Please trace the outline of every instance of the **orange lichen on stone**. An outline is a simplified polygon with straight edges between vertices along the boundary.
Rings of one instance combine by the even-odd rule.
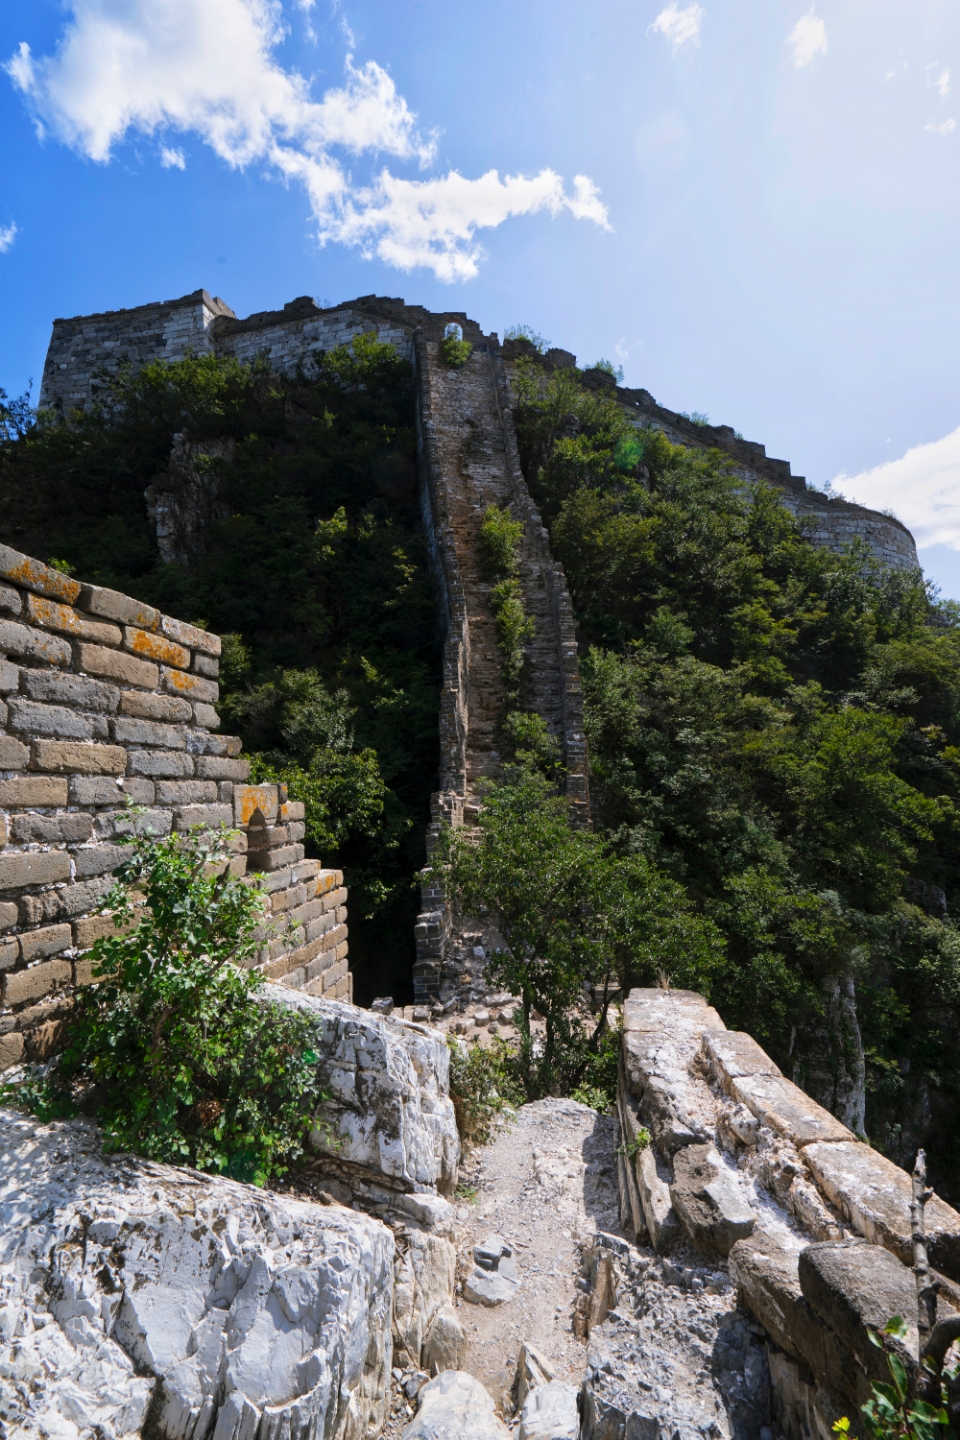
[[[182,646],[160,634],[150,633],[140,629],[127,626],[125,632],[125,642],[127,647],[136,654],[182,669],[188,669],[190,662],[190,651]]]
[[[81,585],[68,576],[33,558],[24,555],[5,546],[0,546],[0,572],[4,577],[29,589],[39,591],[71,605],[81,593]]]

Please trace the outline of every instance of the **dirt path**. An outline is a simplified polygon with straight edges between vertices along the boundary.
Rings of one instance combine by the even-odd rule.
[[[462,1277],[472,1266],[472,1246],[492,1232],[500,1235],[513,1250],[521,1283],[515,1297],[491,1308],[458,1300],[459,1314],[468,1340],[463,1367],[482,1381],[510,1418],[509,1394],[521,1343],[529,1340],[553,1365],[557,1378],[579,1386],[585,1370],[586,1348],[572,1331],[573,1310],[581,1268],[580,1249],[598,1229],[620,1235],[614,1149],[617,1122],[566,1098],[527,1104],[491,1145],[476,1153],[462,1174],[461,1191],[475,1186],[475,1197],[458,1205],[458,1242]]]

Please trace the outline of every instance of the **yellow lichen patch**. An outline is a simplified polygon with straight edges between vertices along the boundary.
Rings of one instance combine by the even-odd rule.
[[[48,627],[75,634],[83,634],[83,618],[74,610],[66,605],[57,603],[51,600],[31,595],[28,599],[28,613],[33,620]]]
[[[126,646],[133,652],[181,669],[188,669],[190,662],[190,652],[182,646],[164,636],[128,626],[126,630]]]
[[[23,556],[5,572],[10,579],[26,588],[35,589],[71,604],[77,599],[81,591],[81,585],[66,575],[30,557]]]
[[[270,823],[276,819],[278,806],[277,786],[272,785],[264,786],[235,786],[234,797],[236,808],[236,816],[238,823],[245,826],[250,824],[255,812],[259,809],[265,822]]]
[[[180,669],[169,672],[165,677],[167,684],[181,693],[188,695],[203,691],[207,683],[202,678],[193,676]]]

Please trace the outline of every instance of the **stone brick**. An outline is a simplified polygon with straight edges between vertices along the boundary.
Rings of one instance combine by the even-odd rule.
[[[70,877],[70,856],[62,851],[48,852],[34,852],[0,855],[0,890],[20,889],[32,885],[47,884],[66,879]]]
[[[290,920],[301,926],[305,926],[322,915],[322,901],[313,898],[289,910]]]
[[[19,937],[22,957],[26,963],[60,953],[72,945],[72,934],[70,925],[62,924],[26,932]]]
[[[79,843],[89,838],[92,833],[93,823],[90,816],[82,813],[72,813],[57,815],[26,813],[13,816],[11,826],[14,840],[20,844],[38,844]]]
[[[136,718],[117,717],[112,723],[114,739],[125,745],[161,747],[177,750],[186,749],[186,736],[182,727]]]
[[[183,805],[216,803],[218,799],[216,782],[205,780],[160,781],[157,784],[157,803],[161,805]],[[233,823],[231,810],[231,824]]]
[[[64,779],[42,776],[25,775],[20,777],[0,780],[0,804],[11,808],[18,807],[67,806],[68,782]]]
[[[113,914],[87,916],[73,923],[72,929],[74,946],[81,950],[90,948],[98,939],[115,934],[124,933],[138,923],[139,917],[119,927],[114,922]]]
[[[287,845],[274,850],[248,851],[248,870],[253,872],[260,871],[268,872],[281,869],[291,865],[303,857],[303,847],[298,845]]]
[[[197,730],[190,733],[188,741],[188,747],[193,753],[220,757],[235,758],[240,755],[242,744],[239,737],[214,735],[210,734],[205,730]]]
[[[0,813],[0,848],[6,846],[10,837],[8,816]]]
[[[205,828],[231,827],[234,823],[231,807],[217,804],[199,804],[195,805],[187,805],[177,810],[175,816],[175,830],[182,832],[201,825]]]
[[[25,669],[22,673],[23,692],[33,700],[66,704],[81,709],[110,715],[117,710],[120,694],[118,687],[83,676],[54,672]]]
[[[18,690],[20,668],[0,655],[0,693],[8,693]]]
[[[108,844],[103,844],[77,849],[74,853],[75,872],[78,878],[83,878],[105,874],[114,870],[130,856],[130,846],[120,846]]]
[[[36,1061],[46,1059],[61,1049],[66,1035],[67,1026],[65,1016],[46,1021],[26,1033],[24,1038],[29,1059]]]
[[[52,899],[56,901],[57,914],[63,916],[79,916],[96,907],[105,893],[109,890],[112,881],[105,876],[92,879],[86,879],[45,893],[43,897],[45,903]]]
[[[17,908],[15,904],[11,902],[0,902],[0,931],[7,930],[17,924]]]
[[[10,720],[11,728],[34,737],[44,735],[80,740],[107,739],[107,721],[103,715],[88,715],[65,706],[49,705],[27,699],[13,698],[10,702]]]
[[[164,722],[184,723],[192,721],[192,707],[189,702],[176,697],[151,694],[138,691],[125,691],[121,693],[120,704],[121,713],[125,715]]]
[[[54,959],[35,965],[28,969],[5,974],[3,978],[3,1002],[7,1007],[39,999],[73,980],[70,962],[60,959]]]
[[[172,824],[172,815],[169,810],[155,808],[133,815],[128,809],[111,811],[102,811],[97,814],[95,825],[96,834],[99,839],[113,839],[119,836],[128,836],[151,833],[157,836],[169,834]]]
[[[303,821],[305,817],[305,806],[303,802],[287,801],[280,806],[279,815],[279,819],[285,823],[292,821]]]
[[[27,616],[31,622],[49,629],[59,630],[81,639],[108,646],[118,646],[121,640],[121,632],[116,626],[87,618],[71,607],[42,597],[27,595]]]
[[[119,746],[45,740],[37,740],[33,746],[32,769],[64,773],[122,775],[127,767],[127,752]]]
[[[347,891],[345,887],[340,886],[336,886],[325,891],[323,897],[322,906],[324,911],[333,910],[345,905],[347,897]]]
[[[74,960],[73,967],[73,983],[75,987],[80,988],[97,982],[98,978],[93,973],[96,962],[91,959]]]
[[[142,658],[153,660],[171,666],[186,670],[190,665],[190,651],[160,633],[155,633],[128,626],[124,632],[124,647]]]
[[[338,983],[346,978],[347,972],[347,963],[346,958],[338,958],[333,966],[327,969],[323,975],[323,993],[328,994]]]
[[[156,688],[159,680],[159,670],[155,663],[138,659],[128,654],[81,642],[79,646],[79,663],[81,670],[108,677],[132,685],[137,685],[149,690]]]
[[[305,831],[306,827],[304,822],[291,822],[288,827],[290,833],[290,837],[293,842],[301,842],[305,837]]]
[[[20,957],[20,943],[18,938],[9,938],[0,942],[0,971],[11,969],[18,961]]]
[[[305,966],[307,982],[321,975],[336,963],[335,954],[331,952],[323,952]]]
[[[86,584],[81,587],[78,603],[80,608],[94,615],[145,630],[154,631],[158,628],[161,620],[160,612],[152,607],[113,590]]]
[[[10,736],[0,734],[0,770],[25,769],[29,759],[29,747]]]
[[[22,657],[60,666],[69,666],[72,662],[72,650],[68,642],[46,632],[34,629],[14,621],[0,620],[0,650]]]
[[[0,1036],[0,1073],[21,1062],[24,1052],[24,1042],[22,1034],[15,1032]]]
[[[214,780],[246,781],[249,777],[250,763],[247,759],[233,759],[225,757],[204,755],[197,758],[196,765],[196,772],[199,777]]]
[[[276,785],[266,784],[254,786],[238,786],[234,795],[236,824],[245,826],[249,825],[254,814],[259,810],[265,822],[271,822],[276,819],[279,806],[278,789]]]
[[[80,595],[81,587],[79,582],[31,557],[26,556],[0,543],[0,576],[24,588],[72,605]]]
[[[271,912],[275,914],[291,910],[304,903],[307,899],[307,886],[299,885],[274,893],[270,898],[270,904]]]
[[[23,607],[22,600],[19,592],[6,586],[0,585],[0,610],[14,616],[20,615]]]
[[[195,722],[198,726],[214,730],[218,728],[221,722],[219,716],[213,706],[202,703],[195,703],[193,709]]]
[[[213,681],[175,669],[164,666],[161,669],[163,688],[169,693],[186,697],[195,702],[214,704],[219,696],[219,685]]]
[[[221,652],[221,637],[213,634],[166,615],[161,618],[160,626],[162,633],[179,644],[212,656],[219,656]]]
[[[192,756],[185,753],[166,750],[132,750],[127,752],[128,770],[131,775],[137,775],[163,777],[183,777],[192,776],[194,772],[194,762]]]
[[[192,670],[196,673],[207,678],[217,679],[219,674],[219,661],[211,657],[196,653],[193,658]]]
[[[155,797],[155,787],[152,781],[130,776],[115,778],[100,776],[71,776],[69,783],[70,804],[89,806],[112,806],[126,798],[138,805],[152,805]]]
[[[306,938],[311,941],[322,937],[332,931],[336,925],[335,912],[327,912],[320,915],[308,923],[306,931]],[[319,903],[314,900],[314,904]]]

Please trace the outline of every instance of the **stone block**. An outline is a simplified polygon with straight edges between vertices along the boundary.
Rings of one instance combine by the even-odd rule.
[[[162,777],[188,777],[194,775],[194,758],[186,753],[169,750],[131,750],[127,752],[128,770],[131,775]]]
[[[80,669],[86,672],[107,677],[129,685],[136,685],[148,690],[156,689],[159,679],[158,666],[153,662],[141,660],[121,651],[111,650],[81,641],[78,648]]]
[[[35,559],[24,555],[0,543],[0,576],[26,589],[72,605],[81,594],[81,584],[70,577]]]
[[[748,1108],[761,1122],[800,1147],[819,1141],[836,1142],[855,1139],[852,1133],[826,1110],[815,1102],[793,1083],[781,1076],[769,1073],[730,1077],[727,1088],[733,1098]]]
[[[156,836],[168,834],[171,830],[173,817],[168,809],[160,808],[152,808],[143,813],[134,815],[127,809],[111,811],[101,811],[96,818],[95,829],[98,838],[107,840],[120,836],[131,836],[151,833]]]
[[[341,886],[337,886],[331,889],[325,889],[322,893],[322,903],[324,912],[336,909],[345,904],[347,899],[347,890]]]
[[[715,1147],[710,1145],[690,1145],[680,1150],[674,1157],[674,1181],[670,1188],[672,1202],[688,1235],[697,1246],[726,1256],[737,1241],[748,1236],[755,1227],[756,1218],[740,1189],[735,1174],[728,1169]]]
[[[235,759],[227,757],[203,755],[196,758],[196,773],[200,778],[215,780],[228,780],[238,782],[244,782],[249,778],[250,762],[245,759]]]
[[[279,806],[278,787],[274,784],[265,784],[255,786],[245,785],[237,787],[234,792],[235,818],[236,823],[241,826],[249,826],[255,814],[259,811],[263,821],[268,823],[276,820]]]
[[[10,928],[17,924],[18,918],[17,908],[14,902],[0,902],[0,932]]]
[[[158,747],[179,750],[186,749],[186,733],[182,726],[160,723],[140,718],[118,717],[111,722],[115,741],[127,746],[137,746]]]
[[[53,883],[70,877],[70,856],[64,851],[30,852],[0,855],[0,890],[22,889],[28,886]]]
[[[106,936],[123,933],[132,928],[138,921],[129,922],[121,927],[116,925],[112,914],[85,917],[73,923],[72,929],[74,946],[81,950],[88,949],[97,940]]]
[[[219,696],[219,686],[213,681],[164,665],[161,670],[163,687],[168,693],[188,698],[195,703],[199,702],[212,705],[216,702]]]
[[[71,946],[72,942],[71,926],[65,924],[61,924],[25,932],[19,937],[23,962],[28,963],[60,953]]]
[[[77,638],[108,646],[118,646],[121,640],[121,632],[116,626],[88,619],[70,606],[30,594],[27,598],[27,617],[32,623],[69,634]]]
[[[516,1440],[580,1440],[580,1416],[578,1406],[578,1388],[570,1384],[555,1380],[531,1390],[521,1410],[519,1427],[516,1433]]]
[[[828,1377],[843,1384],[843,1374],[853,1370],[852,1356],[839,1345],[810,1307],[801,1290],[798,1269],[802,1241],[757,1229],[750,1237],[737,1242],[729,1253],[730,1274],[738,1286],[740,1298],[776,1345],[808,1367],[822,1381]],[[855,1382],[852,1376],[846,1383],[848,1393],[855,1397]]]
[[[173,696],[157,695],[140,691],[123,691],[120,698],[120,710],[122,715],[169,723],[184,724],[192,721],[192,708],[189,702]]]
[[[129,626],[124,629],[124,647],[141,658],[153,660],[163,664],[188,670],[190,663],[190,651],[161,633],[148,631]]]
[[[103,844],[77,849],[74,853],[75,872],[78,878],[84,878],[106,874],[114,870],[130,856],[130,847]]]
[[[13,1032],[0,1036],[0,1073],[22,1062],[24,1053],[24,1043],[22,1034]]]
[[[0,620],[0,650],[19,657],[31,659],[54,665],[66,667],[72,663],[72,649],[68,642],[41,630],[31,628],[14,621]]]
[[[303,821],[305,817],[305,807],[304,802],[288,801],[279,806],[279,819],[285,823],[291,821]]]
[[[280,848],[260,851],[248,850],[248,870],[268,872],[288,867],[303,858],[303,847],[299,845],[287,845]]]
[[[334,963],[323,972],[323,992],[325,996],[336,987],[340,981],[346,977],[347,971],[347,960],[335,958]]]
[[[128,625],[133,625],[141,629],[155,631],[160,623],[160,613],[152,607],[113,590],[97,586],[84,584],[81,588],[77,603],[79,608],[93,615]]]
[[[52,705],[23,698],[11,698],[10,703],[10,728],[33,737],[49,736],[80,740],[104,740],[108,738],[106,717],[98,714],[90,715],[65,706]]]
[[[92,743],[45,740],[37,740],[32,747],[32,769],[60,773],[97,774],[118,776],[123,775],[127,767],[127,753],[122,747]]]
[[[131,777],[71,776],[69,783],[69,802],[74,805],[93,806],[113,806],[130,798],[136,805],[151,805],[154,800],[154,782]]]
[[[12,820],[12,832],[17,844],[61,844],[81,843],[90,838],[93,828],[91,816],[80,813],[70,813],[63,815],[52,815],[28,813],[14,816]]]
[[[20,943],[18,938],[10,938],[5,940],[0,939],[0,971],[11,969],[20,960]]]
[[[197,729],[189,732],[188,739],[188,748],[196,755],[211,755],[233,758],[240,756],[242,745],[239,737],[214,735],[205,729]]]
[[[717,1032],[706,1031],[702,1036],[703,1057],[708,1070],[726,1092],[730,1093],[729,1082],[734,1079],[758,1075],[782,1077],[782,1073],[758,1043],[749,1034],[725,1030]]]
[[[68,802],[68,780],[46,776],[25,775],[14,778],[0,779],[0,804],[11,808],[20,807],[66,806]]]
[[[7,586],[0,585],[0,610],[17,617],[22,611],[23,603],[19,592]]]
[[[66,1016],[59,1016],[42,1022],[28,1029],[24,1025],[24,1035],[28,1059],[32,1061],[46,1060],[62,1048],[66,1035]]]
[[[9,693],[17,690],[19,682],[19,668],[4,657],[0,655],[0,693]]]
[[[192,668],[194,672],[204,677],[216,680],[219,674],[219,661],[209,656],[197,653],[193,658]]]
[[[218,729],[221,722],[220,718],[213,706],[205,703],[195,703],[193,707],[194,718],[196,725],[213,730]]]
[[[70,983],[72,979],[72,970],[69,962],[60,958],[41,962],[28,969],[3,974],[3,1003],[7,1006],[13,1006],[41,998]]]
[[[216,782],[198,779],[190,780],[157,780],[156,785],[157,804],[165,805],[208,804],[215,803],[218,799]]]
[[[323,937],[333,931],[336,926],[335,912],[323,913],[317,918],[309,922],[306,927],[306,936],[309,941]],[[335,948],[336,942],[331,939],[329,943]]]
[[[347,940],[343,940],[337,945],[335,953],[338,966],[342,961],[344,968],[341,973],[345,975],[347,973],[346,968],[349,945]]]
[[[112,882],[107,875],[79,881],[46,893],[43,898],[45,903],[52,898],[56,901],[56,916],[80,916],[96,907],[105,893],[109,890]]]
[[[851,1139],[847,1142],[811,1144],[805,1147],[802,1156],[821,1191],[858,1233],[879,1246],[884,1246],[906,1265],[912,1264],[912,1244],[909,1205],[912,1192],[911,1176],[868,1145]],[[935,1194],[925,1207],[925,1221],[929,1258],[932,1265],[951,1279],[960,1281],[960,1215]]]
[[[0,769],[7,770],[14,770],[25,769],[29,761],[29,747],[11,736],[0,734]]]
[[[175,813],[174,828],[178,831],[187,831],[198,826],[207,829],[213,829],[221,827],[229,828],[234,824],[231,806],[215,804],[195,804],[181,807]]]
[[[509,1440],[510,1432],[496,1415],[492,1398],[482,1384],[467,1372],[448,1369],[422,1387],[419,1393],[417,1415],[403,1430],[402,1440],[469,1440]]]
[[[160,626],[162,633],[181,645],[215,657],[221,654],[221,637],[177,619],[164,615],[161,619]]]
[[[25,694],[32,700],[63,704],[84,710],[112,715],[117,709],[120,693],[117,687],[88,677],[70,674],[30,669],[24,669],[22,673],[22,687]]]

